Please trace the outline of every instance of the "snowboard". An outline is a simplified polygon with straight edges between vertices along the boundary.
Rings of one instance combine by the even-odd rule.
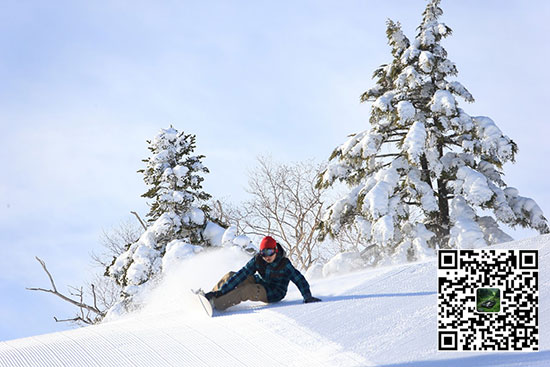
[[[209,317],[213,317],[213,309],[211,304],[208,300],[204,295],[204,292],[200,289],[197,291],[191,290],[194,296],[198,301],[201,307]]]

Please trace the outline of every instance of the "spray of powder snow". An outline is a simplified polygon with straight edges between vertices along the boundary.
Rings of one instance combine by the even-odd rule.
[[[162,278],[158,285],[143,295],[143,306],[139,314],[155,314],[173,312],[180,312],[184,314],[192,314],[196,312],[196,301],[190,290],[195,290],[201,288],[206,292],[211,290],[221,277],[230,271],[238,271],[251,257],[235,246],[221,248],[211,249],[172,264],[164,273]]]

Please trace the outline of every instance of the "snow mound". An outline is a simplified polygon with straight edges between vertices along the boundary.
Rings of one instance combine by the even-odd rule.
[[[364,260],[362,260],[360,252],[347,252],[343,253],[340,253],[336,255],[325,264],[322,269],[322,275],[325,277],[332,275],[342,274],[347,273],[364,268]]]

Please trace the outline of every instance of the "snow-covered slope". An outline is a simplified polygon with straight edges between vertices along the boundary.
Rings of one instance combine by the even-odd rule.
[[[272,366],[542,366],[550,366],[549,297],[550,235],[497,246],[503,248],[539,249],[540,290],[540,351],[533,353],[471,353],[437,352],[436,319],[436,262],[432,261],[364,271],[331,278],[312,281],[313,292],[325,302],[314,304],[302,304],[299,293],[292,285],[288,297],[281,303],[267,307],[256,304],[243,304],[222,315],[210,319],[192,307],[192,299],[187,296],[184,288],[181,307],[155,307],[119,320],[75,330],[9,341],[0,343],[0,366]]]

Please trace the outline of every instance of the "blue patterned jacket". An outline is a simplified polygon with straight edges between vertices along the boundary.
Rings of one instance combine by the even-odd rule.
[[[305,278],[291,263],[289,259],[285,257],[285,253],[282,247],[277,243],[278,252],[276,258],[273,263],[269,264],[258,254],[254,257],[242,268],[227,281],[220,289],[222,295],[228,293],[236,287],[248,277],[254,275],[255,281],[266,289],[268,303],[277,302],[283,299],[287,292],[289,281],[292,281],[299,289],[304,299],[311,297],[310,286]]]

